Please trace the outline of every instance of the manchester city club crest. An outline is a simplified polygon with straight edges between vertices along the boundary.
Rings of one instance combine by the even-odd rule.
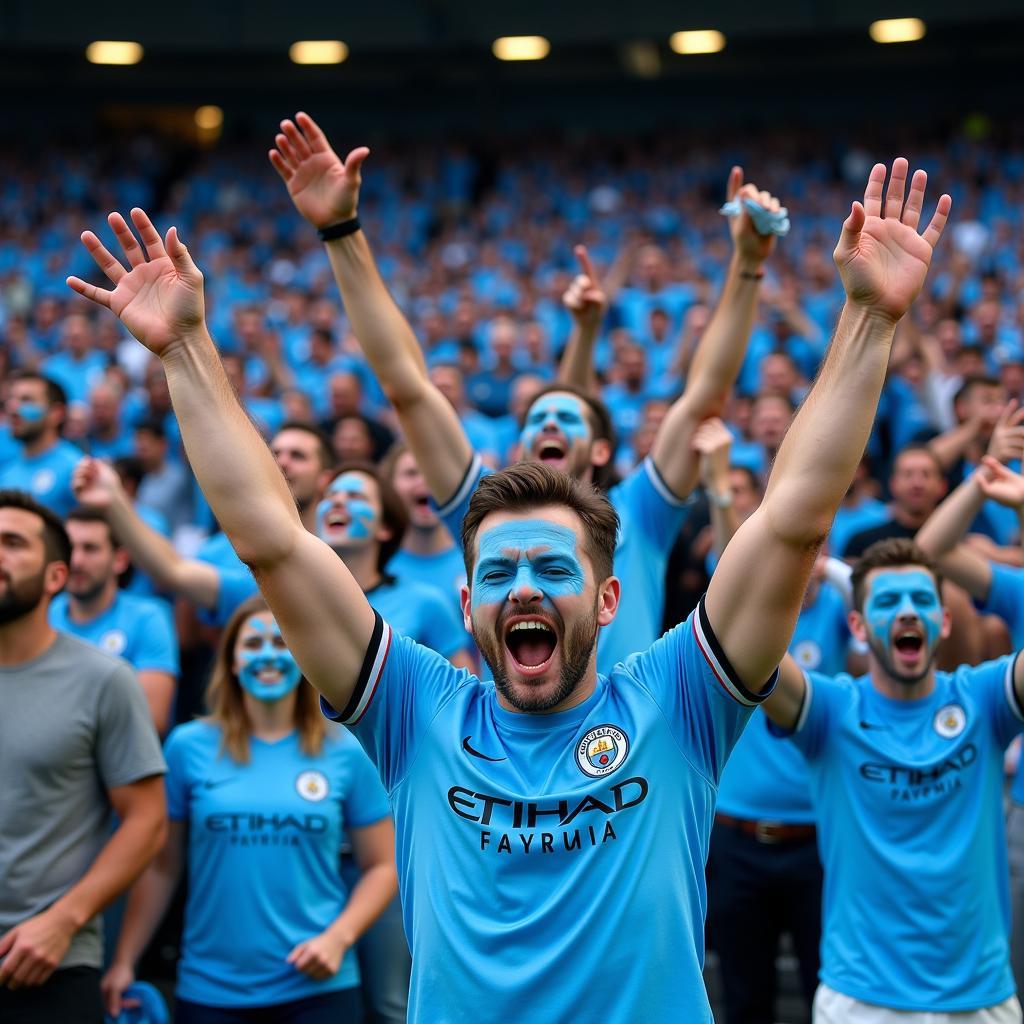
[[[629,738],[618,728],[611,725],[602,725],[588,731],[580,740],[576,749],[576,762],[583,773],[591,777],[598,778],[605,776],[619,768],[626,758],[629,750]]]
[[[99,644],[100,648],[108,653],[115,655],[121,655],[127,647],[127,638],[124,632],[118,629],[107,631],[100,639]]]
[[[326,776],[321,771],[311,770],[302,772],[296,779],[296,790],[303,799],[313,802],[319,802],[326,798],[329,792],[329,784]]]
[[[934,723],[935,730],[941,737],[949,739],[959,736],[964,730],[966,726],[966,715],[964,709],[958,704],[951,704],[941,707],[935,716]]]

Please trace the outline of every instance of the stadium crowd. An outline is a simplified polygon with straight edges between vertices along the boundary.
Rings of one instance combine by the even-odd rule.
[[[1024,643],[1024,149],[960,134],[910,147],[911,164],[952,197],[953,217],[909,311],[898,309],[885,378],[829,436],[809,392],[841,386],[836,369],[819,375],[841,316],[857,297],[831,256],[850,201],[868,180],[869,219],[875,148],[763,136],[721,142],[353,151],[341,162],[309,119],[287,121],[267,164],[249,149],[215,148],[185,158],[148,141],[88,155],[81,148],[0,159],[0,1021],[94,1020],[146,996],[133,989],[137,965],[186,874],[174,1018],[180,1022],[462,1019],[437,1013],[458,968],[416,956],[433,941],[438,955],[485,974],[462,1006],[490,995],[516,1019],[568,1020],[505,976],[536,979],[541,990],[557,963],[536,967],[521,938],[422,910],[448,886],[464,902],[462,862],[416,825],[415,842],[401,828],[416,812],[405,778],[429,758],[410,739],[451,672],[490,670],[503,690],[493,635],[466,630],[490,581],[462,556],[463,533],[480,527],[476,487],[505,478],[493,472],[521,461],[540,463],[607,493],[618,516],[613,568],[622,580],[596,650],[601,679],[649,648],[660,673],[705,686],[679,622],[741,708],[734,719],[703,705],[672,707],[687,721],[707,714],[711,739],[674,738],[692,772],[714,793],[705,810],[710,836],[688,840],[701,865],[680,910],[694,949],[664,948],[683,924],[634,937],[640,962],[662,964],[613,1004],[658,1020],[659,1006],[707,1019],[704,986],[673,1003],[662,988],[687,988],[710,947],[717,953],[727,1024],[776,1021],[777,952],[789,934],[808,1016],[816,1021],[1021,1021],[1014,992],[1024,982],[1024,773],[1011,783],[1023,713],[1013,654]],[[802,580],[791,620],[775,621],[775,638],[788,633],[791,662],[736,660],[711,583],[805,462],[789,428],[804,415],[824,466],[819,495],[803,494],[809,531],[820,513],[832,524],[817,559],[803,555],[778,575]],[[309,563],[305,590],[277,580],[264,560],[278,530],[262,495],[282,495],[302,526],[336,554],[368,625],[351,669],[354,688],[323,686],[331,602]],[[214,382],[183,411],[186,373],[154,341],[193,312],[169,305],[143,323],[110,297],[161,261],[197,294],[229,388]],[[404,731],[379,724],[373,696],[388,657],[423,680]],[[622,732],[587,733],[573,770],[592,780],[612,774],[631,749]],[[273,483],[229,421],[199,420],[231,391],[274,457]],[[468,789],[449,791],[450,810],[465,820],[487,823],[507,801]],[[481,833],[479,853],[530,858],[528,834],[497,825]],[[507,760],[479,721],[461,748],[482,763]],[[516,639],[517,664],[536,667],[552,654],[538,636]],[[604,846],[613,820],[574,829],[575,844]],[[431,880],[419,863],[454,856],[459,876]],[[39,585],[24,567],[41,522]],[[440,657],[418,663],[392,632]],[[873,623],[900,621],[890,650]],[[518,791],[541,798],[544,779],[523,777]],[[614,789],[615,810],[647,796]],[[157,236],[141,207],[178,234]],[[96,914],[129,890],[105,915],[105,939]]]

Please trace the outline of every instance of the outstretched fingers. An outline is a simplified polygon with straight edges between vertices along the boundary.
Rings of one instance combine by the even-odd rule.
[[[112,283],[116,285],[127,273],[123,266],[106,248],[95,233],[91,231],[84,231],[81,236],[81,241],[98,266]]]
[[[946,224],[952,205],[952,198],[947,194],[943,194],[938,201],[936,209],[931,221],[922,235],[933,249],[940,239]]]
[[[886,168],[884,164],[879,163],[874,165],[870,173],[864,196],[863,209],[867,217],[882,217],[882,202],[883,190],[886,174]]]
[[[294,153],[298,155],[299,159],[304,159],[311,155],[311,149],[306,139],[296,126],[294,122],[289,119],[286,119],[281,122],[281,129],[292,149]]]
[[[130,267],[134,268],[146,262],[145,256],[142,249],[130,228],[120,213],[115,212],[108,215],[108,222],[121,246]]]
[[[743,180],[743,172],[741,167],[737,165],[732,167],[729,176],[727,184],[727,201],[733,200],[739,191]]]
[[[307,113],[300,111],[295,115],[295,121],[304,134],[310,148],[314,152],[328,151],[330,147],[325,135],[316,123]]]
[[[597,276],[588,251],[585,245],[580,244],[574,247],[574,252],[583,274],[588,277],[591,284],[597,283]]]
[[[916,231],[921,217],[927,181],[926,171],[918,169],[913,175],[909,192],[901,220],[903,224]]]
[[[111,301],[112,291],[101,289],[75,276],[66,278],[67,285],[73,290],[87,299],[107,308],[111,308]]]
[[[130,211],[130,215],[142,241],[145,246],[146,252],[150,260],[155,260],[167,256],[160,236],[147,214],[140,208],[136,207]]]
[[[277,149],[270,149],[268,153],[269,160],[277,172],[286,183],[294,175],[294,170]]]
[[[358,181],[362,165],[369,155],[370,151],[366,146],[355,148],[349,153],[344,162],[344,168],[346,175],[350,181]]]
[[[885,217],[899,219],[902,215],[905,192],[905,188],[909,165],[907,159],[902,157],[898,157],[893,161],[888,188],[886,192],[885,209]]]
[[[840,241],[839,248],[848,250],[854,247],[867,218],[865,206],[858,202],[854,201],[851,206],[851,211],[843,224]]]
[[[275,144],[279,152],[286,162],[294,168],[302,161],[296,153],[288,139],[284,134],[278,133],[275,137]]]

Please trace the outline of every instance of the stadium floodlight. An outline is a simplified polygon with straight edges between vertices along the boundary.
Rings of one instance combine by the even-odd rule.
[[[672,34],[669,40],[670,47],[675,53],[687,55],[716,53],[721,51],[726,46],[726,39],[723,33],[717,30],[707,29],[703,30],[694,30],[678,31]]]
[[[217,131],[222,127],[224,118],[223,110],[218,106],[214,105],[205,105],[196,109],[194,116],[195,123],[198,128],[205,131]]]
[[[504,61],[528,61],[545,59],[550,51],[550,42],[542,36],[511,36],[497,38],[492,45],[492,53],[498,59]]]
[[[869,33],[872,40],[881,44],[919,41],[925,34],[925,24],[921,19],[914,17],[877,20],[869,26]]]
[[[293,63],[304,65],[322,65],[339,64],[345,61],[349,54],[349,47],[341,40],[304,40],[293,43],[289,49],[289,56]]]
[[[90,43],[86,49],[86,58],[90,63],[105,65],[134,65],[141,61],[144,51],[140,43],[131,41],[122,41],[100,40]]]

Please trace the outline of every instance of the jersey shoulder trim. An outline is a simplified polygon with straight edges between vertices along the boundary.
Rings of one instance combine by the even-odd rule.
[[[648,455],[643,461],[642,466],[655,490],[666,503],[674,507],[683,508],[692,504],[695,498],[694,492],[684,497],[680,497],[671,489],[658,469],[652,457]]]
[[[749,690],[738,677],[713,631],[705,607],[705,597],[702,595],[697,609],[691,620],[697,645],[707,661],[716,679],[729,696],[742,705],[749,707],[756,707],[768,697],[774,688],[778,675],[777,668],[761,693],[755,693]]]
[[[448,501],[437,506],[437,512],[439,516],[444,517],[450,514],[463,502],[469,497],[475,488],[483,466],[482,459],[479,453],[474,452],[473,457],[461,481],[453,494]]]
[[[1024,721],[1024,708],[1021,704],[1014,681],[1017,662],[1021,656],[1019,650],[1008,662],[1004,678],[1004,685],[1007,703],[1015,716],[1019,721]]]
[[[390,649],[392,638],[392,629],[374,609],[374,626],[370,642],[353,693],[347,706],[340,713],[321,695],[320,704],[322,713],[329,719],[349,726],[356,725],[364,715],[372,700],[381,679]]]

